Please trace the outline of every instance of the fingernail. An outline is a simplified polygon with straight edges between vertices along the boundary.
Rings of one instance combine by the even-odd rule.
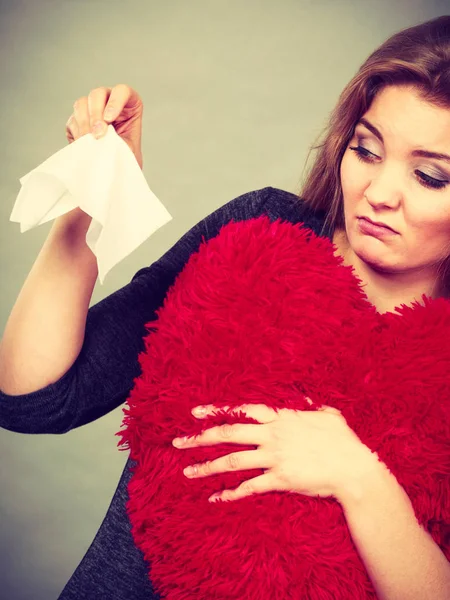
[[[182,437],[184,438],[176,438],[172,441],[173,445],[177,447],[181,446],[185,444],[187,440],[187,437]]]

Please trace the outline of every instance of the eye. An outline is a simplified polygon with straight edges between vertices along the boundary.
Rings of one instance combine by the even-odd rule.
[[[425,187],[435,189],[442,189],[446,187],[449,181],[445,180],[440,180],[433,178],[426,174],[416,169],[415,173],[416,173],[421,184]],[[351,147],[349,148],[354,151],[358,159],[359,160],[366,163],[374,163],[377,158],[380,158],[361,146]]]
[[[365,148],[361,146],[356,146],[358,147],[350,147],[351,150],[354,151],[358,159],[359,160],[365,162],[374,162],[376,158],[379,158]]]
[[[369,159],[370,162],[373,162],[373,159],[378,157],[369,151],[361,146],[356,146],[358,147],[350,147],[350,149],[354,151],[357,156],[359,160]]]
[[[438,180],[429,176],[426,174],[420,171],[416,171],[422,181],[423,185],[436,189],[442,189],[447,186],[449,182],[445,180]]]

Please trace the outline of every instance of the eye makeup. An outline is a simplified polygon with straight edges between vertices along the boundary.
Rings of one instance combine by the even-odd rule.
[[[435,178],[421,171],[416,169],[415,173],[420,184],[427,188],[437,190],[441,190],[447,187],[450,182],[448,179]],[[358,146],[349,146],[349,149],[356,153],[355,154],[359,161],[366,163],[375,163],[380,157],[376,155],[361,145],[361,143],[358,139]]]

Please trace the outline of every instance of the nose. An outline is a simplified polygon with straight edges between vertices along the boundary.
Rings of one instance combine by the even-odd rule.
[[[369,184],[366,188],[365,195],[370,205],[376,210],[380,208],[385,207],[393,209],[399,206],[402,196],[399,182],[400,180],[400,174],[396,171],[394,166],[389,167],[385,162],[377,169],[376,173],[373,173]]]

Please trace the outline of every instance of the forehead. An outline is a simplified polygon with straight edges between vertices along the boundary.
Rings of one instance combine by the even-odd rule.
[[[423,100],[414,89],[403,86],[390,86],[381,90],[374,99],[370,107],[363,116],[379,129],[385,141],[403,143],[414,149],[421,148],[437,151],[448,152],[450,148],[450,109],[441,108]]]

